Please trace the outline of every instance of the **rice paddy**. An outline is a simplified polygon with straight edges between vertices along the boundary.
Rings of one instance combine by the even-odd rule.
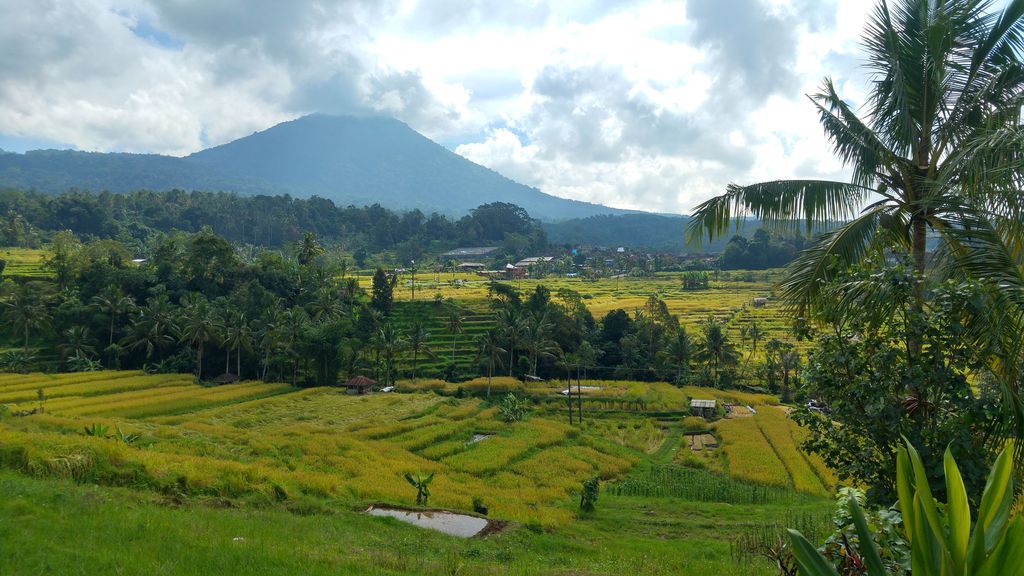
[[[6,262],[3,272],[3,276],[40,277],[50,276],[49,272],[43,268],[43,262],[50,252],[40,249],[4,247],[0,249],[0,258]]]

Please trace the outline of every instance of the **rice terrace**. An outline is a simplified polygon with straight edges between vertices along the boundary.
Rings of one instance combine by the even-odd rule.
[[[0,106],[0,575],[489,575],[1024,576],[1024,74],[1024,0],[742,0],[293,2],[102,0],[32,3],[3,0]]]

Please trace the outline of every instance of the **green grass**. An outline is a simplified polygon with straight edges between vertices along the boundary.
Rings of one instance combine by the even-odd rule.
[[[695,503],[672,498],[601,497],[595,514],[551,531],[535,531],[519,525],[485,538],[461,539],[348,510],[327,514],[295,514],[276,504],[263,509],[218,507],[197,502],[176,504],[167,499],[126,489],[83,486],[60,481],[31,479],[10,473],[0,473],[0,544],[0,573],[7,575],[123,574],[234,575],[460,574],[465,575],[530,574],[769,575],[775,572],[766,562],[755,560],[735,561],[730,551],[731,537],[751,525],[770,524],[802,510],[821,512],[828,504],[738,506],[718,503]]]

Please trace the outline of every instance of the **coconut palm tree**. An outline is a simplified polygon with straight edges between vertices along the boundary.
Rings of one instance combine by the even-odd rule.
[[[529,357],[532,374],[536,376],[538,361],[541,356],[552,357],[559,351],[558,345],[550,336],[552,325],[545,311],[540,314],[532,315],[526,323],[522,335],[523,344],[527,351]]]
[[[674,368],[676,373],[675,382],[678,386],[685,382],[685,378],[689,371],[689,366],[693,356],[693,350],[694,346],[690,337],[686,331],[685,327],[680,327],[672,338],[670,338],[665,348],[660,354],[661,358],[665,363]]]
[[[58,348],[63,359],[74,358],[89,358],[95,351],[95,347],[90,343],[92,338],[88,327],[75,325],[68,328],[62,333],[63,341]]]
[[[465,317],[458,307],[453,305],[449,308],[446,323],[446,330],[452,337],[451,363],[455,364],[456,344],[456,336],[464,332],[464,326],[463,324]]]
[[[785,300],[799,311],[819,312],[831,280],[855,264],[884,257],[893,251],[908,254],[915,277],[911,312],[920,312],[926,304],[926,281],[948,278],[982,282],[990,289],[993,305],[976,310],[964,334],[983,349],[993,349],[1005,407],[1003,422],[1014,426],[991,437],[1024,436],[1024,397],[1020,388],[1024,342],[1020,323],[1024,306],[1024,273],[1020,264],[1024,248],[1024,205],[1020,193],[1024,179],[1024,130],[1021,123],[1021,107],[1024,102],[1024,0],[999,3],[989,0],[882,0],[875,5],[862,39],[873,84],[861,112],[842,99],[830,78],[810,98],[834,151],[852,177],[846,182],[805,179],[728,186],[726,193],[698,206],[687,228],[691,241],[722,235],[741,214],[750,214],[771,228],[805,228],[839,223],[796,257],[780,287]],[[885,298],[886,284],[864,281],[852,286],[857,296],[834,300],[831,312],[839,319],[858,312],[879,320],[893,317],[897,303]],[[918,340],[911,338],[907,352],[916,358],[921,351]],[[929,233],[937,247],[928,258]]]
[[[417,369],[419,354],[423,353],[431,357],[435,356],[433,350],[427,345],[431,335],[422,323],[417,321],[412,324],[407,339],[407,347],[413,353],[412,364],[412,371],[413,383],[415,384],[417,380]]]
[[[851,174],[849,183],[804,179],[729,186],[725,194],[698,205],[688,229],[691,240],[722,235],[740,213],[749,213],[771,227],[815,226],[850,220],[820,238],[794,262],[782,289],[789,302],[806,306],[820,293],[823,280],[870,255],[894,248],[910,252],[916,272],[926,274],[926,242],[929,231],[939,236],[942,249],[935,253],[942,264],[976,276],[987,269],[1001,276],[1011,276],[1018,287],[1023,285],[1019,268],[997,265],[1009,249],[1001,240],[1012,240],[1014,250],[1024,247],[1020,219],[1024,211],[1019,195],[1024,159],[1020,109],[1024,99],[1024,64],[1021,60],[1021,46],[1024,41],[1024,1],[1014,0],[1000,13],[993,13],[994,2],[986,0],[881,0],[876,6],[865,31],[863,44],[873,82],[862,116],[838,95],[830,78],[825,80],[820,91],[810,97],[834,150]],[[997,250],[989,259],[976,252],[981,248]]]
[[[225,372],[229,372],[231,353],[232,349],[235,353],[236,367],[236,376],[241,377],[240,361],[242,349],[248,349],[251,343],[252,335],[245,313],[235,308],[229,308],[225,314],[222,335],[222,344],[227,352],[227,356]]]
[[[254,331],[259,349],[262,354],[262,380],[267,380],[269,370],[273,357],[280,347],[283,340],[284,322],[283,313],[281,309],[281,302],[277,300],[275,304],[265,309],[262,317],[254,327]]]
[[[131,348],[145,347],[147,359],[151,357],[154,351],[157,351],[159,360],[163,361],[165,347],[174,342],[174,334],[177,330],[172,306],[166,294],[160,294],[149,299],[145,305],[138,309],[136,314],[132,320],[131,331],[126,340],[125,344]]]
[[[498,329],[504,340],[509,357],[509,377],[513,376],[516,344],[518,340],[522,335],[526,327],[523,318],[514,305],[508,303],[498,311],[497,316]]]
[[[117,320],[120,316],[129,314],[135,307],[135,301],[129,296],[124,295],[118,287],[110,286],[107,290],[93,297],[90,304],[100,312],[110,317],[108,346],[113,345],[114,341],[114,333]]]
[[[0,302],[4,322],[23,338],[23,353],[27,355],[31,334],[46,329],[50,322],[50,312],[47,302],[45,290],[37,283],[14,283]]]
[[[702,334],[696,350],[696,358],[705,362],[712,372],[712,377],[716,385],[720,383],[720,373],[721,369],[735,364],[739,358],[734,345],[730,342],[721,324],[713,317],[709,316],[707,320],[701,326]]]
[[[500,357],[507,351],[501,345],[501,341],[494,330],[490,330],[477,337],[478,348],[477,361],[484,357],[488,358],[488,374],[487,397],[490,398],[492,380],[496,364],[500,362]]]
[[[385,370],[384,381],[386,385],[393,385],[395,380],[395,359],[400,352],[405,348],[407,341],[403,335],[397,330],[391,322],[387,322],[382,325],[374,336],[373,341],[373,347],[378,351],[378,355],[383,361]]]
[[[197,381],[202,379],[203,357],[206,343],[217,339],[218,328],[215,315],[212,311],[209,302],[202,295],[194,294],[183,298],[181,315],[178,327],[178,336],[182,342],[194,347],[197,352]]]
[[[318,256],[322,255],[325,251],[314,233],[310,232],[305,232],[303,238],[298,247],[298,259],[300,264],[307,266],[314,262]]]
[[[310,320],[303,308],[296,306],[287,309],[282,313],[281,338],[280,342],[287,359],[291,358],[292,370],[291,382],[294,387],[296,383],[299,359],[304,332]]]
[[[345,313],[339,296],[339,292],[328,285],[323,285],[317,291],[313,300],[309,305],[311,318],[317,322],[325,322],[334,320],[340,317]]]

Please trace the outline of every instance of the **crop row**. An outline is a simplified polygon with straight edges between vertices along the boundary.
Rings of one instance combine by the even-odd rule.
[[[766,485],[735,480],[709,471],[670,464],[650,466],[634,472],[624,480],[608,486],[607,493],[617,496],[665,497],[677,498],[690,501],[709,502],[721,502],[733,504],[768,504],[798,502],[804,497],[787,487]]]

